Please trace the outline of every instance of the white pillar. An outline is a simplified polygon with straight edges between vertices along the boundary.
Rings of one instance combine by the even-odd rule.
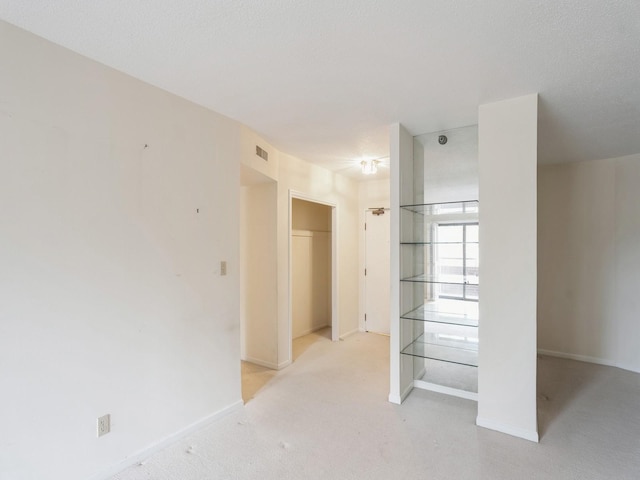
[[[400,281],[400,204],[421,203],[415,199],[421,195],[417,192],[414,184],[413,137],[401,124],[393,124],[390,129],[390,160],[391,168],[390,191],[391,222],[390,229],[390,345],[390,385],[389,402],[400,404],[413,387],[413,367],[412,358],[400,354],[400,349],[412,340],[406,338],[407,332],[402,331],[400,323],[400,293],[399,289]]]
[[[537,195],[537,94],[525,96],[480,106],[479,112],[480,286],[480,303],[478,405],[477,425],[537,442],[536,387],[536,367]]]

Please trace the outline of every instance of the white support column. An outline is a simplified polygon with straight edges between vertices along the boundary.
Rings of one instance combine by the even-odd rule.
[[[478,425],[533,441],[538,442],[536,406],[536,365],[537,191],[537,93],[526,96],[479,106],[480,270],[481,280],[480,297]]]
[[[413,168],[413,136],[400,124],[393,124],[390,130],[390,162],[391,168],[390,191],[391,222],[390,231],[390,243],[391,247],[390,258],[390,386],[389,402],[400,404],[413,387],[413,370],[412,357],[400,356],[400,351],[403,346],[403,334],[399,320],[400,310],[400,215],[399,208],[400,204],[409,204],[414,203],[415,195]]]

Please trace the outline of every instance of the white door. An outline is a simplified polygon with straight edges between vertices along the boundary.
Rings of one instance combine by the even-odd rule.
[[[383,214],[377,215],[368,209],[365,216],[366,220],[365,241],[365,330],[378,333],[389,334],[390,328],[390,220],[390,211],[385,209]]]

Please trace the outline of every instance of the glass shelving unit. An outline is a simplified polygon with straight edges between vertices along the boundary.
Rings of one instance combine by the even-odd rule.
[[[475,200],[469,201],[401,206],[400,244],[401,282],[401,327],[405,333],[401,338],[410,339],[401,350],[401,354],[414,357],[414,386],[471,398],[477,396],[479,279],[478,270],[478,221],[479,203]]]

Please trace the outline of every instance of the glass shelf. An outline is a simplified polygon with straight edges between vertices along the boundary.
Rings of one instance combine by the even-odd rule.
[[[478,327],[478,302],[441,299],[436,302],[429,302],[424,304],[419,307],[401,315],[402,319],[464,326],[469,327]]]
[[[419,336],[419,337],[401,351],[402,354],[407,355],[474,367],[478,367],[478,343],[477,338],[472,339],[459,335],[440,334],[431,332],[427,332]]]
[[[414,276],[401,278],[401,282],[431,283],[440,284],[465,285],[479,285],[479,276],[466,276],[450,274],[451,275],[421,274]]]
[[[400,208],[400,243],[407,245],[440,245],[444,248],[452,248],[446,245],[465,246],[478,246],[478,228],[479,212],[479,201],[467,201],[465,202],[458,202],[435,204],[405,205]],[[461,226],[466,224],[468,228]]]
[[[479,253],[479,202],[475,200],[443,203],[406,205],[400,205],[400,309],[400,332],[404,342],[401,351],[404,358],[411,357],[415,387],[428,389],[444,387],[457,391],[477,392],[478,345]]]
[[[433,246],[442,245],[458,245],[462,246],[466,244],[467,245],[478,245],[479,243],[478,241],[456,242],[450,242],[428,241],[404,241],[399,243],[402,245],[415,245],[413,246],[422,245],[435,245]]]
[[[478,219],[478,200],[471,200],[466,202],[436,203],[431,203],[416,205],[401,205],[400,209],[406,212],[417,214],[426,221],[433,222],[442,222],[473,221]]]
[[[479,203],[476,199],[471,201],[455,202],[428,204],[402,205],[399,208],[423,215],[438,218],[442,216],[447,216],[451,215],[459,217],[460,215],[471,214],[477,216],[479,209]]]

